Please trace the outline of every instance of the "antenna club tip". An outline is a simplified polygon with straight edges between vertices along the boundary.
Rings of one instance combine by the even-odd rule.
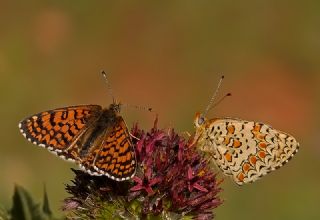
[[[106,74],[105,70],[101,70],[101,74],[104,76],[106,76]]]
[[[151,112],[152,112],[153,109],[152,108],[148,108],[148,111]]]
[[[227,96],[232,96],[232,93],[227,93],[226,97]]]
[[[221,79],[224,79],[225,76],[223,75],[222,74]]]

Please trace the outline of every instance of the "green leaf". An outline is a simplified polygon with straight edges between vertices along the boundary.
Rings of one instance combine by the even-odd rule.
[[[37,206],[33,201],[31,197],[27,191],[23,188],[19,186],[16,185],[14,190],[13,201],[13,206],[11,212],[12,219],[31,220],[32,220],[32,213],[37,207]]]
[[[13,206],[11,210],[11,219],[16,220],[48,220],[53,219],[52,217],[52,213],[49,206],[48,196],[47,195],[46,190],[44,190],[44,203],[42,207],[42,210],[39,204],[34,202],[31,196],[23,187],[19,186],[16,185],[14,190],[13,201]]]
[[[52,212],[49,205],[49,201],[45,186],[44,187],[44,198],[42,209],[44,214],[48,216],[50,219],[52,215]]]

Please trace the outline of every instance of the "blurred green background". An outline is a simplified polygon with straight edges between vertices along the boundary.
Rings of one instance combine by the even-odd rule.
[[[254,184],[238,187],[228,179],[224,180],[221,196],[226,202],[216,210],[217,219],[320,219],[319,207],[320,189],[320,150],[317,138],[319,134],[320,68],[320,1],[197,1],[81,1],[47,1],[0,1],[0,92],[1,102],[0,115],[1,119],[0,132],[1,139],[0,170],[0,204],[10,208],[14,184],[22,185],[31,191],[40,201],[45,182],[55,213],[59,213],[61,202],[67,195],[64,191],[64,184],[69,182],[73,176],[69,168],[76,166],[60,159],[26,141],[19,132],[17,125],[20,120],[29,115],[53,108],[79,104],[99,104],[106,106],[111,102],[106,86],[99,72],[102,68],[108,71],[115,96],[124,103],[153,107],[159,114],[160,126],[164,128],[173,127],[180,132],[194,132],[193,119],[196,111],[203,111],[222,73],[226,76],[219,96],[231,91],[233,95],[209,113],[209,117],[236,117],[268,123],[295,136],[301,144],[300,152],[288,165],[270,174]],[[145,130],[152,126],[154,115],[147,112],[124,108],[123,115],[129,126],[138,121]]]

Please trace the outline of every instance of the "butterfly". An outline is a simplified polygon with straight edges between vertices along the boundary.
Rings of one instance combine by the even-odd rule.
[[[26,139],[34,144],[48,149],[49,151],[66,160],[76,162],[83,170],[92,175],[104,175],[116,181],[122,181],[130,179],[135,175],[136,167],[136,159],[134,146],[128,129],[124,120],[120,115],[120,110],[121,104],[114,101],[108,108],[103,108],[98,105],[85,105],[73,106],[46,111],[28,117],[19,123],[19,127],[22,134]]]
[[[285,164],[298,152],[299,144],[295,138],[289,134],[275,129],[268,125],[260,122],[248,121],[236,118],[218,118],[208,119],[200,113],[196,113],[194,123],[196,130],[191,145],[195,145],[201,151],[210,156],[215,164],[219,167],[224,174],[231,177],[238,185],[253,182],[272,171],[277,169]],[[217,89],[212,99],[213,101],[218,89]],[[210,109],[208,105],[206,112]],[[221,83],[221,79],[218,87],[219,88]]]

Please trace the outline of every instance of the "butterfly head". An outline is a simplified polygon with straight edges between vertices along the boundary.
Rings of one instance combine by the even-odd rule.
[[[110,103],[109,109],[113,111],[113,112],[120,113],[121,108],[122,104],[119,102],[114,101],[111,105]]]
[[[197,112],[195,116],[194,124],[196,129],[195,133],[192,137],[192,141],[191,139],[189,146],[193,146],[194,145],[198,142],[199,138],[201,138],[203,133],[205,129],[205,127],[204,126],[207,119],[204,116],[204,115],[198,112]]]
[[[207,119],[204,117],[204,115],[198,112],[197,112],[195,117],[194,124],[196,128],[203,126]]]

